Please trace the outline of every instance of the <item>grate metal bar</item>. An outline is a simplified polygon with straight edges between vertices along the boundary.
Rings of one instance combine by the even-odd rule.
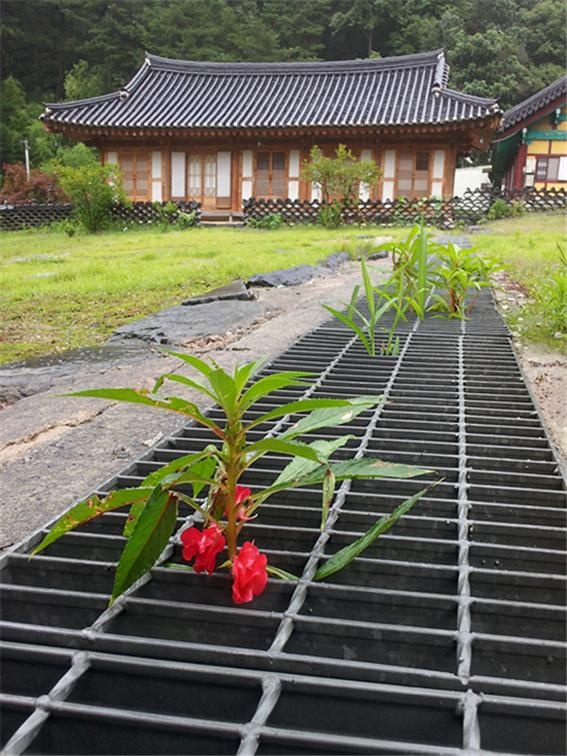
[[[406,324],[401,333],[402,357],[369,359],[345,329],[327,323],[299,340],[262,372],[311,368],[318,376],[307,389],[310,397],[387,392],[389,403],[325,434],[328,439],[352,432],[347,456],[364,453],[436,469],[446,477],[395,529],[345,570],[323,584],[311,580],[318,564],[423,485],[423,481],[355,481],[338,489],[325,533],[319,531],[320,493],[307,487],[271,499],[249,530],[272,564],[303,575],[298,587],[271,579],[265,593],[250,607],[230,605],[228,576],[203,577],[158,566],[125,597],[119,611],[108,616],[103,610],[122,541],[123,514],[112,514],[67,537],[30,562],[25,554],[41,533],[2,557],[4,708],[13,721],[3,738],[22,752],[65,752],[65,732],[75,733],[80,753],[82,737],[96,741],[102,754],[109,734],[128,732],[134,747],[154,752],[271,754],[280,753],[562,753],[564,739],[563,656],[565,649],[565,487],[506,334],[485,294],[467,326],[439,321]],[[111,485],[135,485],[150,471],[210,441],[205,432],[188,425],[119,476]],[[261,489],[285,464],[279,455],[267,455],[245,483]],[[251,418],[304,394],[304,389],[279,392],[263,401]],[[191,695],[163,695],[146,700],[143,691],[176,690],[179,684],[197,686]],[[291,416],[258,428],[258,437],[276,434],[295,420]],[[181,561],[176,538],[169,545],[168,560]],[[210,708],[208,689],[218,690],[216,706]],[[130,709],[123,708],[118,692],[126,691]],[[168,701],[191,701],[181,711]]]

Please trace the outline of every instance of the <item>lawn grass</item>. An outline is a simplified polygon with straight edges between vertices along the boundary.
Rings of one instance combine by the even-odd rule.
[[[360,235],[404,237],[409,229],[351,227],[332,230],[309,226],[267,231],[238,228],[201,228],[163,233],[151,228],[130,231],[68,237],[62,232],[39,230],[0,233],[0,363],[83,346],[102,344],[119,325],[180,302],[184,299],[240,277],[245,278],[259,272],[284,268],[303,263],[313,264],[333,252],[347,249],[352,255],[364,242]],[[534,295],[549,278],[557,263],[557,244],[565,240],[565,221],[561,215],[530,214],[487,224],[488,233],[476,236],[474,241],[477,246],[506,265],[509,275]],[[565,346],[550,334],[539,310],[533,307],[510,316],[512,325],[527,338],[548,343],[556,348]]]
[[[543,344],[562,353],[567,352],[567,313],[564,305],[562,313],[559,303],[553,301],[551,289],[552,274],[560,271],[558,244],[567,250],[566,216],[541,213],[520,216],[487,224],[488,234],[477,237],[478,247],[503,264],[506,272],[512,280],[521,285],[523,291],[529,297],[525,308],[508,311],[505,317],[514,332],[527,341]]]
[[[402,234],[402,230],[370,230],[353,227],[330,231],[318,227],[306,226],[267,231],[238,228],[199,228],[165,233],[149,228],[131,231],[67,237],[64,233],[41,229],[0,233],[0,306],[2,314],[0,325],[0,363],[83,346],[102,344],[117,326],[180,302],[184,299],[240,277],[245,279],[255,273],[283,268],[303,263],[314,264],[332,252],[347,249],[351,251],[364,242],[356,237],[366,234]]]

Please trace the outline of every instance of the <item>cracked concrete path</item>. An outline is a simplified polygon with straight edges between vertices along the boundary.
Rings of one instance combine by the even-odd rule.
[[[110,358],[64,364],[62,371],[49,371],[44,367],[26,368],[26,385],[32,393],[0,410],[0,548],[4,548],[37,529],[142,455],[163,436],[168,436],[183,424],[183,418],[172,413],[92,399],[68,397],[61,394],[88,388],[117,386],[150,387],[162,372],[189,373],[184,364],[152,347],[141,350],[115,350]],[[360,267],[354,263],[347,263],[334,275],[315,279],[296,287],[256,291],[262,314],[254,323],[184,344],[188,352],[210,355],[228,369],[239,363],[262,357],[270,359],[285,349],[297,338],[329,317],[321,303],[335,305],[349,299],[353,286],[360,281]],[[390,268],[388,259],[368,263],[377,283]],[[186,396],[202,404],[195,394],[184,392]],[[183,394],[182,387],[176,386],[174,394]]]

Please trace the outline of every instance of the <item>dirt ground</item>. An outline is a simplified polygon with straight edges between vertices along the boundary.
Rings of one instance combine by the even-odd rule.
[[[92,399],[72,398],[61,394],[90,387],[113,386],[151,386],[157,377],[164,372],[185,372],[179,361],[155,349],[147,349],[142,352],[128,351],[107,361],[85,360],[60,371],[30,370],[30,379],[36,381],[33,394],[16,400],[0,409],[0,548],[6,547],[41,527],[146,452],[162,438],[174,432],[182,423],[176,415]],[[315,279],[301,286],[257,290],[258,302],[264,306],[264,315],[253,324],[239,329],[237,324],[227,333],[184,345],[194,353],[208,354],[226,367],[261,357],[272,358],[328,317],[320,303],[336,304],[349,299],[354,284],[359,282],[360,272],[357,263],[347,263],[335,274]],[[564,464],[567,459],[567,423],[565,398],[567,394],[567,359],[530,347],[520,346],[518,355],[552,439],[560,451]],[[373,280],[379,281],[388,272],[390,261],[380,260],[370,263]],[[505,289],[500,296],[501,306],[510,306],[517,293]]]

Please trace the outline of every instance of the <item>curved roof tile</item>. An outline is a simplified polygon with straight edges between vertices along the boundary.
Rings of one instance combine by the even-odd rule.
[[[565,97],[567,94],[567,75],[564,75],[546,87],[540,90],[516,105],[504,113],[502,122],[498,131],[504,131],[524,120],[561,96]]]
[[[374,60],[283,63],[215,63],[172,60],[148,54],[142,67],[122,90],[101,96],[78,101],[47,104],[42,118],[51,124],[70,124],[89,127],[148,128],[243,128],[413,125],[445,123],[456,120],[480,119],[499,111],[495,100],[462,94],[446,88],[448,68],[442,49],[432,52]]]

